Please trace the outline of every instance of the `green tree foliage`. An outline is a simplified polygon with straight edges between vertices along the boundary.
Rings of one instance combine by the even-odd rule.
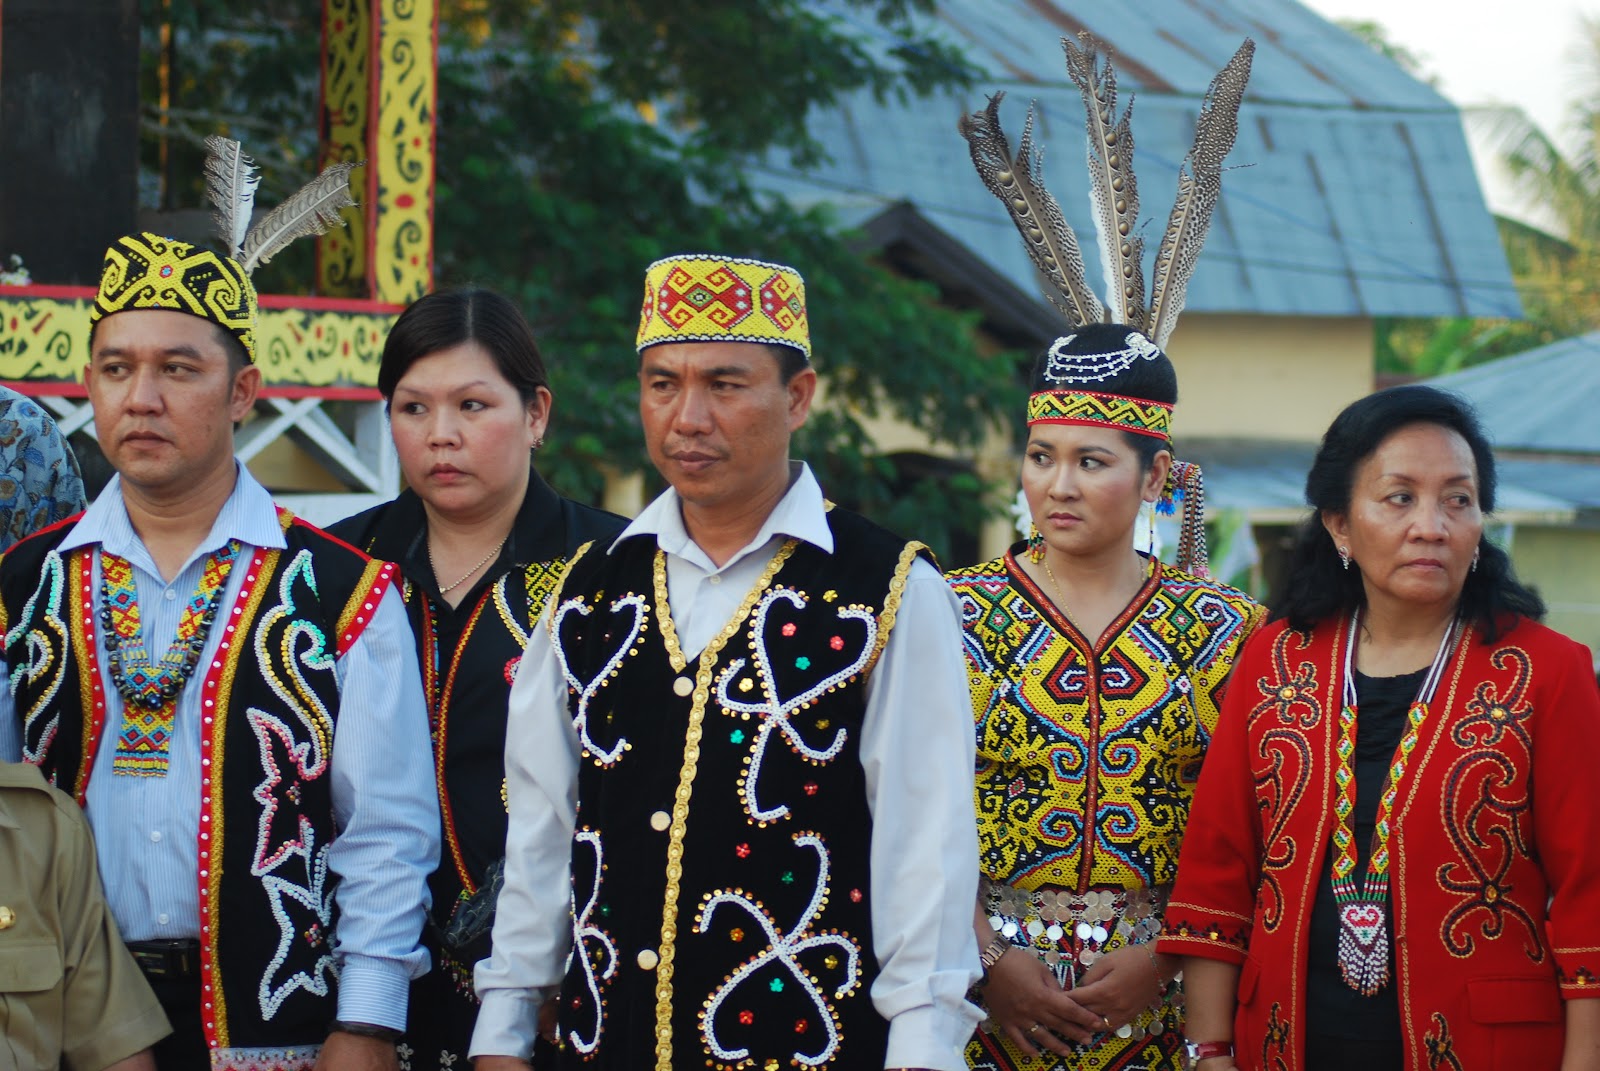
[[[881,411],[905,418],[945,442],[969,447],[1021,408],[1015,354],[979,355],[973,317],[941,307],[932,286],[895,276],[864,255],[824,208],[794,206],[765,194],[749,180],[749,164],[779,148],[803,166],[826,152],[807,132],[807,117],[859,91],[906,97],[966,83],[972,73],[959,54],[919,33],[912,16],[933,6],[931,0],[708,2],[692,5],[652,0],[444,0],[441,10],[436,258],[438,284],[477,283],[511,294],[529,314],[549,363],[558,406],[541,467],[559,488],[578,497],[597,497],[606,471],[650,471],[637,425],[634,337],[645,265],[672,252],[711,250],[793,263],[805,273],[817,363],[837,404],[815,413],[795,449],[817,467],[830,496],[943,547],[952,531],[974,528],[988,507],[974,480],[906,483],[870,441],[862,422]],[[264,204],[293,188],[314,171],[320,3],[292,0],[263,7],[203,0],[171,7],[173,91],[169,109],[148,108],[146,171],[157,175],[164,141],[178,206],[199,203],[199,138],[220,129],[242,138],[264,166]],[[263,288],[304,292],[311,278],[309,253],[293,249],[265,269]],[[147,0],[147,102],[157,100],[163,11],[159,0]],[[952,161],[962,149],[952,133]]]
[[[1440,375],[1600,328],[1600,210],[1600,18],[1582,18],[1574,42],[1579,73],[1569,124],[1574,149],[1568,152],[1517,108],[1478,109],[1468,114],[1469,122],[1488,136],[1503,166],[1531,211],[1548,229],[1505,218],[1497,218],[1500,237],[1523,307],[1524,319],[1420,318],[1380,318],[1375,321],[1377,370],[1421,377]],[[1391,40],[1382,26],[1373,22],[1343,22],[1344,27],[1415,76],[1435,85],[1421,58]]]

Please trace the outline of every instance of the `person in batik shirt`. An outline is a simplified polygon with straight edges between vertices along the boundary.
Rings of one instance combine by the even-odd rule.
[[[7,387],[0,386],[0,552],[37,530],[82,512],[87,503],[78,460],[53,419],[31,399]]]

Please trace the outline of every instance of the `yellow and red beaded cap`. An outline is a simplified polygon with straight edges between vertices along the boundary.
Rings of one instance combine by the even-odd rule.
[[[164,309],[187,313],[218,324],[240,341],[249,360],[253,361],[257,303],[256,291],[247,274],[234,260],[177,240],[146,232],[120,237],[108,248],[96,298],[90,312],[91,331],[104,317],[134,309]]]
[[[697,341],[775,343],[794,347],[810,359],[811,351],[803,278],[793,268],[768,262],[704,254],[684,254],[657,260],[647,270],[637,341],[638,350],[660,343]]]

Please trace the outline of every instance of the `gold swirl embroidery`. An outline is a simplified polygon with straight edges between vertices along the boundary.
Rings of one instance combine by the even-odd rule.
[[[682,763],[672,813],[667,852],[666,884],[657,971],[656,1039],[657,1071],[672,1071],[672,1011],[675,944],[686,823],[699,756],[704,714],[709,700],[715,663],[724,646],[738,633],[752,609],[798,546],[798,540],[788,539],[772,557],[732,617],[701,653],[698,663]],[[657,550],[654,566],[654,582],[658,625],[675,671],[681,672],[687,665],[680,647],[667,596],[665,552]]]
[[[566,562],[554,583],[546,601],[540,612],[545,622],[553,643],[558,641],[554,627],[555,619],[553,614],[544,615],[543,610],[552,606],[559,605],[567,579],[578,562],[594,544],[592,540],[580,545]]]
[[[879,630],[871,658],[864,671],[870,673],[885,647],[895,623],[910,571],[920,552],[930,550],[921,542],[911,541],[906,544],[901,553],[888,592],[883,609],[879,616]]]

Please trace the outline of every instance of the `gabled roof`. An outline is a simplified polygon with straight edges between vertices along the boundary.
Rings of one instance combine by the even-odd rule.
[[[864,93],[813,119],[812,129],[834,160],[803,174],[776,158],[759,172],[762,183],[802,203],[840,200],[884,203],[904,200],[1031,296],[1041,291],[1009,218],[976,177],[955,126],[958,115],[982,107],[986,92],[1010,91],[1002,116],[1015,140],[1030,98],[1039,104],[1036,138],[1046,151],[1046,179],[1086,247],[1094,243],[1085,172],[1082,100],[1065,75],[1058,38],[1085,28],[1113,48],[1123,100],[1136,96],[1133,123],[1147,260],[1153,260],[1205,86],[1247,34],[1257,41],[1254,73],[1203,262],[1189,291],[1189,310],[1318,316],[1429,315],[1518,316],[1520,308],[1492,219],[1484,205],[1455,106],[1350,35],[1289,0],[943,0],[932,25],[986,71],[971,94],[881,104]],[[859,16],[843,16],[864,33],[876,29]],[[1098,255],[1089,253],[1091,277],[1099,279]]]
[[[1431,385],[1458,393],[1474,404],[1497,450],[1569,455],[1592,455],[1587,459],[1600,464],[1600,421],[1596,417],[1596,403],[1600,398],[1600,331],[1553,343],[1426,381]]]

